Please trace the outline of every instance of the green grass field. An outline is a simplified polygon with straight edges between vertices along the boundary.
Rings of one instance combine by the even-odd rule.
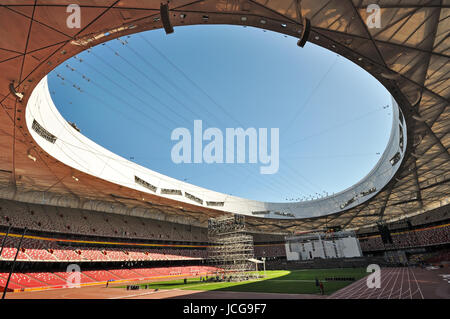
[[[328,277],[352,277],[357,280],[369,274],[362,268],[350,268],[348,269],[311,269],[287,271],[266,271],[266,277],[261,279],[238,282],[221,282],[217,283],[211,282],[207,283],[201,282],[199,278],[189,278],[185,284],[183,279],[159,282],[142,283],[141,286],[148,285],[148,289],[158,289],[162,290],[169,289],[198,290],[208,291],[209,290],[247,292],[289,293],[290,294],[319,294],[319,290],[315,283],[315,277],[324,283],[325,294],[328,295],[352,283],[354,281],[324,281]],[[262,276],[264,272],[259,272]],[[122,288],[127,286],[121,286]]]

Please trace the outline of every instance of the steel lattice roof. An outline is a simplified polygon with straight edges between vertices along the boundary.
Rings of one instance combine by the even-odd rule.
[[[325,217],[296,220],[267,220],[260,218],[246,218],[249,225],[254,231],[289,232],[339,225],[348,228],[356,228],[375,222],[381,218],[390,219],[448,204],[450,192],[450,111],[449,107],[450,87],[449,49],[450,45],[450,0],[415,1],[411,0],[376,1],[380,8],[381,28],[369,28],[365,21],[370,14],[366,8],[372,1],[340,0],[270,0],[264,1],[238,0],[178,1],[170,1],[171,19],[174,26],[196,24],[230,24],[256,26],[298,37],[305,17],[312,21],[309,41],[333,51],[356,63],[376,77],[392,94],[403,111],[408,129],[407,149],[404,161],[396,175],[386,187],[372,199],[359,206],[343,212]],[[62,202],[65,197],[81,203],[91,202],[91,209],[106,210],[105,202],[124,207],[142,207],[174,221],[183,218],[203,226],[208,218],[222,213],[206,208],[186,205],[180,210],[177,202],[146,194],[147,201],[140,201],[142,194],[90,176],[83,176],[81,184],[71,180],[72,169],[57,161],[40,149],[31,137],[24,122],[26,101],[38,81],[60,63],[88,47],[72,42],[88,39],[97,33],[128,26],[105,38],[94,41],[90,44],[97,44],[115,37],[161,27],[161,22],[152,18],[159,16],[159,1],[119,0],[70,1],[26,0],[22,1],[2,0],[0,4],[0,101],[2,110],[0,117],[0,179],[4,195],[12,189],[16,197],[30,200],[46,191],[52,203]],[[68,29],[66,23],[66,6],[72,3],[80,4],[83,14],[82,29]],[[12,80],[17,91],[25,94],[21,103],[11,93],[9,87]],[[31,147],[37,151],[38,159],[35,163],[26,157]],[[246,22],[242,21],[241,16],[247,16]],[[179,13],[183,13],[187,16],[182,19]]]

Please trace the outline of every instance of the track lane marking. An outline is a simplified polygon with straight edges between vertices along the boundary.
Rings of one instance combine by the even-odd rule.
[[[412,271],[413,276],[415,281],[420,294],[422,299],[425,299],[420,288],[419,282],[418,282],[414,273],[414,271]]]
[[[410,299],[414,299],[411,297],[413,296],[412,293],[411,287],[410,274],[409,276],[410,270],[408,266],[407,270],[408,278],[408,283],[410,294]]]
[[[400,272],[400,271],[395,272],[397,273],[397,275],[394,283],[390,291],[389,295],[387,299],[390,299],[393,291],[397,282]]]
[[[379,299],[381,295],[382,295],[384,291],[388,286],[388,285],[391,281],[394,276],[390,276],[390,279],[389,280],[384,286],[377,298],[378,299]],[[392,271],[391,274],[391,275],[396,272]]]

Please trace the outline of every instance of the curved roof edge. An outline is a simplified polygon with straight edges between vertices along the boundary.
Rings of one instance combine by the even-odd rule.
[[[406,127],[397,104],[392,97],[393,118],[390,137],[386,148],[376,165],[361,181],[343,191],[327,197],[310,201],[287,203],[262,202],[229,195],[217,192],[172,178],[141,166],[117,155],[89,139],[75,129],[62,117],[52,99],[48,88],[47,77],[44,77],[32,92],[26,110],[26,121],[29,131],[36,142],[50,155],[67,165],[75,169],[110,182],[146,193],[176,200],[181,203],[187,203],[199,206],[211,207],[222,211],[258,217],[284,219],[304,218],[322,216],[337,213],[361,204],[373,197],[390,181],[400,166],[406,147]],[[73,179],[79,179],[74,172]],[[394,164],[390,163],[394,157]],[[168,190],[173,191],[168,194]]]

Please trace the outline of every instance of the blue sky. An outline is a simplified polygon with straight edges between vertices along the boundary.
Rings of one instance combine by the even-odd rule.
[[[296,39],[268,31],[247,27],[215,25],[178,27],[173,34],[166,35],[163,30],[151,31],[111,41],[82,53],[56,68],[49,76],[50,91],[62,115],[69,121],[75,122],[84,135],[114,152],[141,165],[172,177],[228,194],[259,200],[280,202],[327,193],[339,192],[362,179],[374,166],[385,149],[389,137],[392,118],[390,95],[378,81],[356,65],[335,53],[309,43],[300,49],[296,44]],[[260,164],[174,164],[171,159],[171,149],[177,143],[169,138],[175,128],[184,127],[193,132],[193,122],[198,119],[203,121],[203,128],[216,127],[225,132],[225,128],[280,128],[280,168],[274,175],[260,175],[259,170]]]

